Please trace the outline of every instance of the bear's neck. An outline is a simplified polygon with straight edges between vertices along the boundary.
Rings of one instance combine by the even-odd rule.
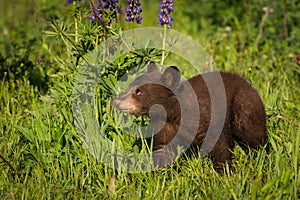
[[[180,105],[178,101],[176,100],[169,100],[160,105],[164,108],[165,113],[160,110],[161,111],[154,112],[151,116],[151,121],[164,121],[170,124],[179,124],[180,122],[181,114]]]
[[[165,108],[165,112],[158,112],[153,114],[150,119],[151,119],[151,123],[150,124],[153,136],[154,137],[153,142],[153,151],[163,148],[171,142],[172,140],[176,135],[179,129],[181,121],[181,113],[180,106],[178,102],[178,101],[171,101],[167,104],[161,105]]]

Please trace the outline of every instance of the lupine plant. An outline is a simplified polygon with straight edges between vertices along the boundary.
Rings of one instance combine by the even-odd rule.
[[[89,39],[94,45],[95,49],[99,43],[107,38],[111,34],[119,30],[113,30],[111,24],[117,24],[113,27],[118,27],[118,20],[122,13],[122,8],[118,0],[89,0],[90,10],[90,14],[87,18],[92,21],[92,26],[94,29],[92,37],[89,37],[88,40],[83,38],[81,42],[87,42]],[[163,43],[162,54],[160,54],[161,58],[161,63],[162,65],[166,57],[164,52],[166,41],[166,32],[167,27],[172,28],[173,26],[173,18],[170,14],[174,11],[174,0],[161,0],[159,7],[158,24],[164,27]],[[126,0],[127,6],[125,6],[124,12],[125,16],[124,17],[126,22],[131,22],[139,24],[143,23],[141,14],[142,12],[141,4],[140,0]],[[77,19],[75,19],[75,43],[78,44],[78,31],[81,29],[77,27]],[[72,4],[76,5],[82,0],[66,0],[66,4]],[[80,51],[80,55],[83,55],[92,49],[88,49],[81,52]],[[74,16],[79,16],[76,12]],[[78,47],[75,47],[76,51],[77,51]],[[78,10],[74,11],[77,12]]]
[[[166,41],[166,29],[168,24],[169,28],[172,28],[173,24],[173,17],[169,14],[174,11],[174,0],[162,0],[160,3],[160,11],[158,17],[158,24],[163,25],[164,27],[164,31],[163,46],[163,50],[162,55],[161,64],[163,64],[165,57],[165,50],[164,52]]]
[[[96,37],[89,37],[93,44],[95,49],[97,47],[98,43],[104,40],[110,35],[112,30],[110,26],[112,23],[117,22],[119,17],[122,12],[122,6],[118,5],[119,1],[117,0],[89,0],[90,10],[90,14],[88,17],[89,20],[93,21],[93,26],[95,29]],[[158,24],[164,26],[163,45],[161,57],[161,63],[162,65],[166,57],[164,52],[166,41],[166,31],[167,27],[172,28],[173,26],[173,18],[170,14],[174,11],[174,0],[161,0],[159,8],[158,20]],[[134,22],[138,24],[142,24],[142,17],[141,15],[142,11],[141,4],[140,0],[126,0],[127,5],[124,10],[125,18],[125,22]],[[75,43],[78,44],[78,34],[77,19],[74,19],[75,25]],[[66,4],[73,4],[75,5],[82,0],[66,0]],[[79,53],[82,55],[90,50]],[[76,12],[74,16],[78,15]],[[91,39],[95,38],[95,40],[91,40]],[[78,47],[75,48],[77,51]]]

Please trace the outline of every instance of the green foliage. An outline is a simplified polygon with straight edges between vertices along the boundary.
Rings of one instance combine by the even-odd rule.
[[[300,107],[299,103],[300,91],[300,67],[295,60],[300,48],[299,4],[296,0],[264,1],[211,1],[175,0],[174,29],[191,36],[201,44],[213,57],[219,69],[238,73],[245,77],[259,91],[266,108],[269,139],[265,148],[245,154],[238,146],[234,150],[235,159],[233,171],[226,169],[224,175],[220,175],[215,172],[209,158],[187,157],[180,158],[168,168],[146,173],[126,173],[111,169],[94,158],[86,148],[79,132],[74,126],[75,122],[72,110],[74,79],[81,72],[80,67],[85,61],[86,54],[94,50],[109,37],[131,27],[123,22],[124,15],[118,15],[114,23],[104,25],[100,22],[92,22],[87,19],[89,15],[88,1],[67,6],[64,1],[36,1],[22,0],[17,3],[13,1],[1,2],[0,45],[0,199],[176,199],[298,199],[300,194]],[[107,64],[100,77],[96,90],[95,108],[100,128],[113,143],[123,149],[134,152],[150,152],[152,142],[132,137],[128,133],[140,135],[144,134],[140,129],[131,125],[127,114],[112,115],[115,111],[112,106],[112,88],[119,92],[123,89],[116,85],[117,80],[127,71],[150,61],[160,62],[162,52],[151,48],[139,51],[132,51]],[[154,1],[142,1],[143,9],[143,24],[136,26],[157,26],[157,19],[159,0]],[[188,64],[183,62],[182,66],[178,66],[187,78],[195,74]],[[179,58],[171,55],[165,60],[165,64],[171,64]],[[144,126],[148,123],[147,119],[135,118],[132,120]],[[119,124],[123,124],[127,127],[124,131]]]

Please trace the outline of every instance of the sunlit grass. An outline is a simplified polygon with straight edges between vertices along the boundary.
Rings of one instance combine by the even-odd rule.
[[[299,46],[299,38],[295,37],[300,30],[293,28],[293,19],[300,17],[298,13],[282,1],[283,9],[290,17],[288,22],[289,39],[285,39],[280,32],[277,40],[273,40],[279,25],[268,20],[264,24],[266,32],[262,32],[262,38],[257,38],[258,30],[256,25],[261,23],[263,12],[261,8],[256,12],[259,6],[274,5],[269,2],[261,2],[257,4],[247,4],[249,11],[245,13],[250,21],[246,23],[236,15],[234,8],[223,10],[224,3],[218,4],[216,15],[227,14],[223,20],[209,16],[209,10],[195,6],[185,10],[183,1],[177,1],[182,8],[175,6],[175,16],[174,27],[179,31],[189,34],[205,48],[214,58],[218,69],[237,73],[244,77],[257,89],[263,100],[267,112],[268,141],[265,147],[247,154],[237,146],[233,151],[236,158],[233,162],[233,170],[225,169],[225,173],[221,175],[215,172],[210,159],[198,156],[179,159],[169,167],[152,172],[140,173],[127,173],[114,170],[97,160],[85,149],[80,135],[74,125],[72,110],[72,95],[74,73],[71,67],[74,61],[48,43],[45,38],[40,42],[45,45],[35,45],[29,60],[36,62],[35,58],[40,56],[52,63],[57,62],[61,71],[55,72],[52,64],[44,66],[45,73],[49,75],[49,90],[42,92],[29,81],[29,75],[25,73],[21,76],[7,75],[0,82],[0,199],[175,199],[296,199],[300,197],[300,107],[299,103],[300,93],[300,66],[294,62]],[[103,124],[110,128],[108,133],[113,142],[128,150],[148,152],[148,146],[144,143],[134,146],[136,141],[119,128],[108,113],[100,117]],[[68,10],[62,6],[51,2],[42,5],[43,9],[50,12],[49,16],[65,15],[60,10]],[[179,68],[187,78],[195,75],[195,70],[189,70],[189,64],[183,62]],[[153,19],[146,20],[148,15],[145,7],[143,19],[147,25],[155,23]],[[111,101],[99,94],[96,99],[101,103]],[[171,63],[175,56],[166,59],[165,64]],[[145,3],[151,12],[155,10],[149,3]],[[269,15],[270,19],[276,19],[277,13]],[[6,22],[13,15],[7,14],[4,18]],[[28,32],[35,28],[32,24],[28,26]],[[1,61],[1,67],[5,68],[7,62]],[[213,3],[207,3],[208,8],[213,8]],[[64,16],[69,22],[72,16]],[[23,43],[21,37],[16,42]],[[46,50],[49,54],[48,59],[45,55]],[[6,23],[4,27],[12,28]],[[259,46],[257,51],[257,42],[261,42]],[[61,9],[50,9],[57,6]],[[27,1],[22,2],[27,5]]]

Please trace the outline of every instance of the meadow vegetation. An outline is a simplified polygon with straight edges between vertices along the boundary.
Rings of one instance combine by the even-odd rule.
[[[244,77],[257,89],[263,100],[267,115],[268,143],[258,151],[252,151],[248,155],[239,147],[234,149],[235,158],[232,170],[227,169],[223,175],[214,172],[210,158],[180,158],[171,167],[143,173],[127,173],[112,169],[95,159],[85,147],[79,133],[75,127],[72,109],[72,94],[74,86],[74,79],[86,54],[97,48],[98,44],[110,36],[132,28],[149,27],[159,27],[157,16],[159,12],[159,0],[141,1],[143,11],[141,24],[126,23],[124,12],[108,25],[104,25],[99,21],[89,21],[90,10],[88,1],[70,4],[63,1],[28,0],[12,1],[1,1],[0,43],[0,199],[236,199],[300,199],[300,29],[300,3],[295,0],[211,1],[175,0],[173,29],[190,36],[196,41],[213,57],[218,69],[237,73]],[[160,62],[162,52],[153,50],[143,52],[133,52],[108,65],[99,84],[97,97],[98,120],[107,136],[115,143],[130,151],[148,151],[146,145],[129,136],[115,124],[111,114],[111,94],[109,90],[122,75],[128,70],[151,61]],[[184,63],[179,67],[186,78],[195,75],[189,64]],[[164,65],[173,64],[176,57],[169,56],[165,61]],[[125,8],[126,1],[119,1]],[[142,118],[138,123],[145,123]],[[105,15],[107,19],[114,16]]]

